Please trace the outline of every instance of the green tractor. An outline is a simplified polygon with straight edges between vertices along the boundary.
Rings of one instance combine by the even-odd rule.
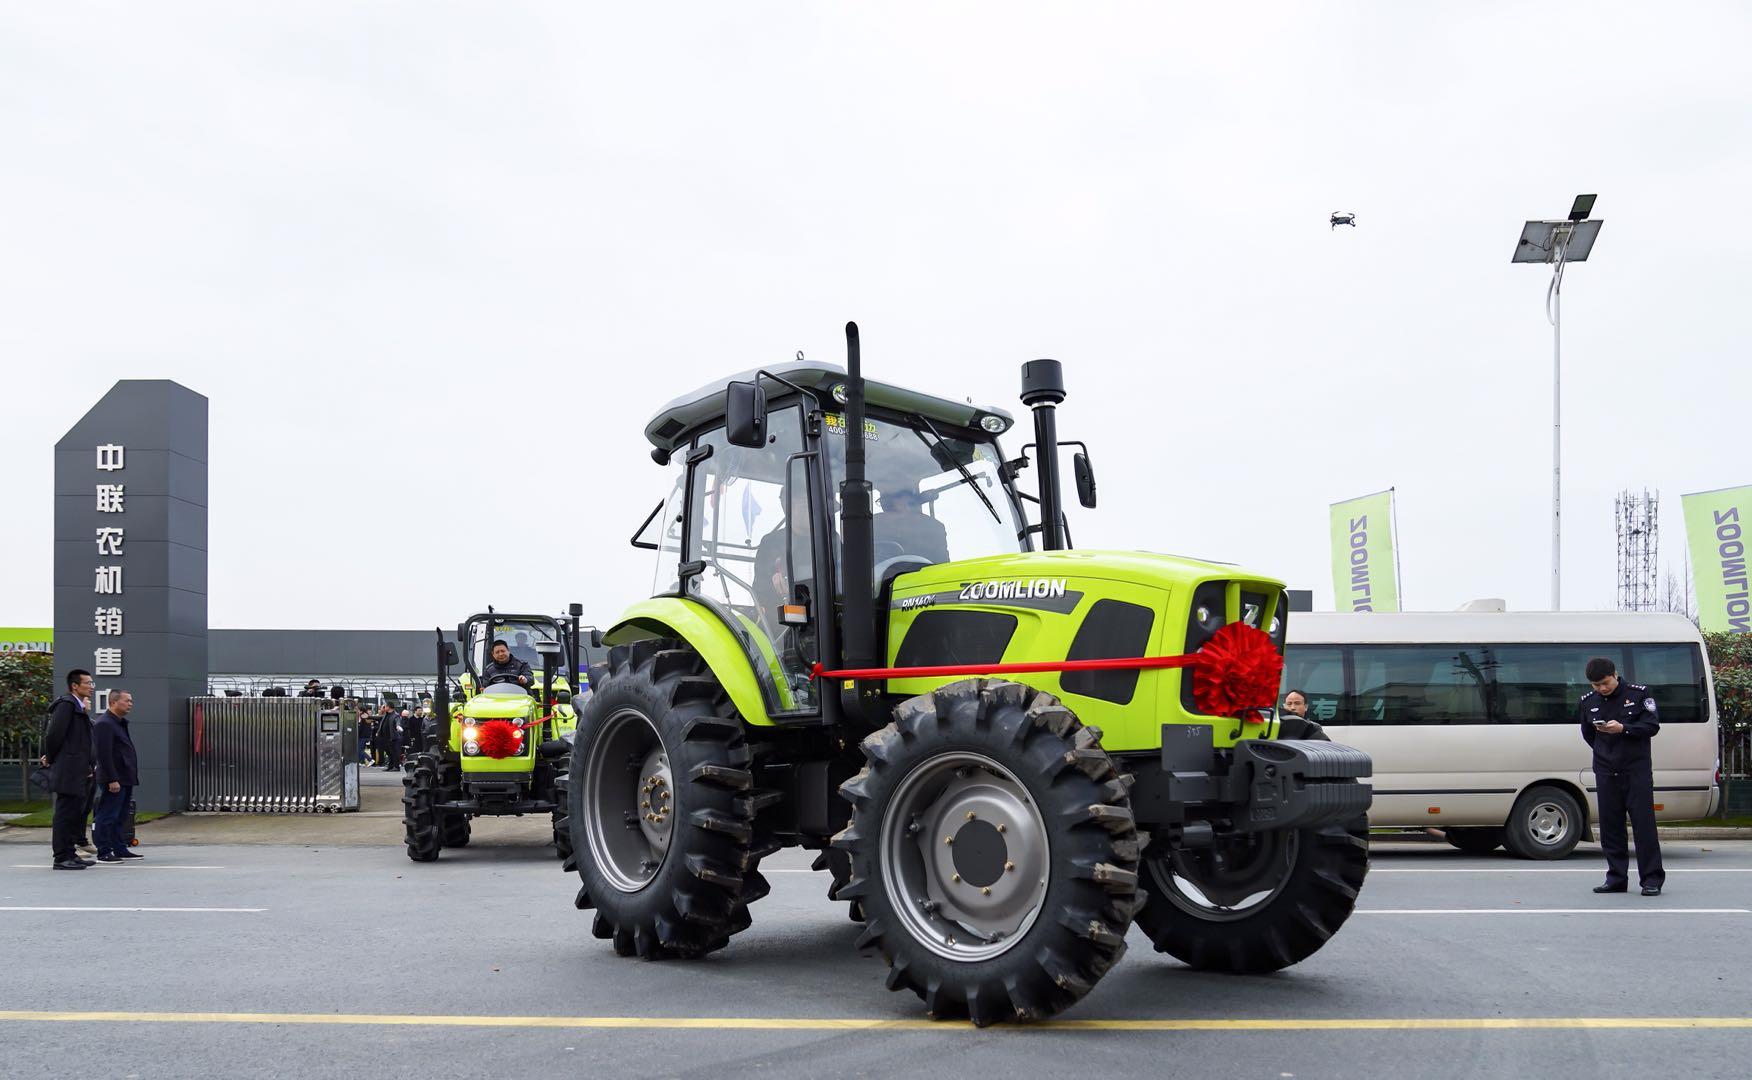
[[[578,684],[581,605],[572,604],[567,618],[489,612],[472,616],[457,627],[455,644],[437,631],[438,675],[431,720],[419,736],[403,777],[405,842],[409,858],[418,862],[436,861],[442,849],[468,845],[472,818],[485,815],[551,814],[553,840],[562,860],[571,855],[560,791],[577,722],[572,693]],[[464,668],[452,692],[451,669],[460,664]]]
[[[714,384],[667,405],[645,428],[656,462],[675,468],[674,487],[633,538],[658,559],[653,593],[606,632],[608,663],[594,667],[569,770],[568,804],[580,909],[595,909],[593,931],[622,955],[693,958],[725,946],[768,890],[760,862],[785,845],[819,850],[815,865],[889,966],[887,987],[918,993],[931,1016],[968,1016],[975,1024],[1047,1017],[1076,1003],[1121,957],[1134,920],[1159,949],[1200,970],[1266,973],[1307,959],[1348,919],[1368,868],[1369,758],[1292,715],[1274,714],[1288,607],[1282,583],[1232,566],[1147,553],[1069,550],[1062,510],[1056,408],[1065,395],[1058,361],[1025,364],[1022,401],[1034,410],[1033,442],[1014,458],[999,449],[1013,422],[1007,412],[862,379],[856,325],[848,325],[848,368],[798,361]],[[1086,446],[1070,442],[1080,503],[1095,506],[1095,484]],[[1039,480],[1032,495],[1015,483],[1031,467]]]

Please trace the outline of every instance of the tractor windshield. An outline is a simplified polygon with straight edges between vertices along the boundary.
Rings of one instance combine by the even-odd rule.
[[[874,528],[876,567],[894,558],[909,557],[937,563],[1022,551],[1015,505],[1001,478],[1001,457],[995,442],[968,438],[957,430],[867,416],[865,423],[867,475],[876,492]],[[843,414],[826,417],[824,442],[828,449],[834,491],[843,480],[846,430]]]

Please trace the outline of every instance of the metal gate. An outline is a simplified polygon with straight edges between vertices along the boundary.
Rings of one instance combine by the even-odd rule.
[[[283,698],[200,697],[190,699],[191,753],[189,783],[189,809],[194,811],[287,812],[327,812],[359,809],[359,793],[356,710],[317,699]]]

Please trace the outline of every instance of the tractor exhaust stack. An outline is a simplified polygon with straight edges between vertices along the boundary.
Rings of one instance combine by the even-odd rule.
[[[846,323],[847,356],[845,477],[840,488],[842,513],[843,649],[847,668],[866,668],[878,666],[878,658],[874,655],[876,635],[872,582],[874,563],[872,489],[866,478],[865,417],[865,391],[862,375],[859,331],[855,322]],[[841,694],[848,712],[858,712],[857,693]]]
[[[1034,412],[1036,450],[1038,459],[1041,546],[1043,550],[1061,550],[1065,548],[1056,427],[1056,407],[1066,396],[1061,362],[1050,359],[1040,359],[1023,364],[1021,401]]]

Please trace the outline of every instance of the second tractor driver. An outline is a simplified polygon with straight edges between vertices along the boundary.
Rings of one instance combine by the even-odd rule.
[[[482,687],[489,685],[496,676],[515,676],[514,683],[526,689],[533,687],[532,667],[529,663],[517,657],[513,656],[507,643],[502,639],[496,639],[492,643],[490,652],[491,658],[484,668],[482,674]]]

